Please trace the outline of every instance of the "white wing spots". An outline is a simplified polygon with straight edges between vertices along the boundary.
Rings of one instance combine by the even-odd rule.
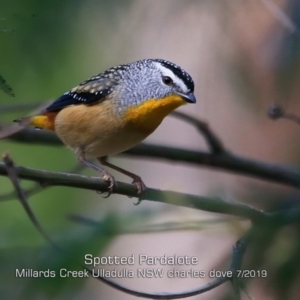
[[[170,77],[173,81],[182,91],[182,92],[187,93],[189,90],[185,83],[175,74],[169,69],[165,67],[161,64],[158,62],[154,62],[154,63],[158,69],[159,69],[162,74],[162,76],[166,76]]]
[[[73,97],[75,99],[78,101],[82,101],[85,102],[86,100],[87,99],[78,96],[78,94],[74,94]]]

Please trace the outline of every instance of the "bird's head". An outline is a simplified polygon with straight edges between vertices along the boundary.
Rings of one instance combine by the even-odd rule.
[[[121,102],[130,105],[138,106],[150,100],[162,101],[162,104],[166,102],[176,102],[177,107],[186,103],[195,103],[196,99],[194,95],[194,83],[191,76],[183,69],[177,65],[168,61],[161,59],[145,59],[130,64],[122,65],[115,67],[115,70],[118,75],[119,82],[118,87],[119,95]]]

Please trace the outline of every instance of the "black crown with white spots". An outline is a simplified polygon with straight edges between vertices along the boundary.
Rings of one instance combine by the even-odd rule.
[[[177,76],[182,80],[191,92],[194,92],[194,82],[191,76],[183,69],[177,65],[171,62],[161,59],[154,59],[152,60],[160,63],[160,64],[169,69]]]

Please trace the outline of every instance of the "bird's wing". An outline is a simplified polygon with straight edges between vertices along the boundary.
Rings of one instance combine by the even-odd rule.
[[[116,84],[116,81],[112,78],[107,78],[102,76],[104,75],[100,74],[95,76],[75,87],[71,90],[67,92],[60,97],[45,109],[47,110],[44,111],[49,112],[58,111],[68,106],[81,104],[92,105],[99,102],[106,100],[108,95],[113,92],[113,88]]]

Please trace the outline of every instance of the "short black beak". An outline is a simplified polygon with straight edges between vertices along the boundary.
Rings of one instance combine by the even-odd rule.
[[[196,103],[196,99],[193,93],[191,92],[186,94],[180,93],[178,94],[188,103]]]

